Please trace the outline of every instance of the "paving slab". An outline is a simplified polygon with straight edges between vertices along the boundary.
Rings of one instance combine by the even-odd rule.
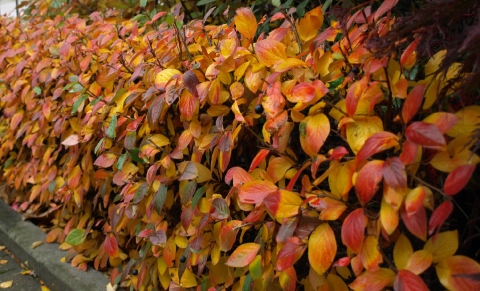
[[[20,214],[17,213],[4,202],[0,199],[0,245],[5,245],[8,250],[21,262],[28,261],[28,266],[32,269],[51,291],[104,291],[109,281],[102,273],[91,268],[86,272],[74,268],[69,264],[60,262],[61,258],[66,256],[66,252],[58,249],[59,244],[48,244],[44,243],[33,249],[31,247],[34,242],[41,241],[45,241],[46,235],[37,227],[29,221],[23,221]],[[36,288],[24,290],[40,290]]]

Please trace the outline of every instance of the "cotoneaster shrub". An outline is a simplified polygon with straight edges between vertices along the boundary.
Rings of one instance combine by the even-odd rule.
[[[416,47],[422,40],[416,37],[401,52],[379,57],[369,45],[369,40],[387,35],[396,19],[389,12],[398,1],[385,0],[376,10],[364,5],[351,10],[349,16],[325,24],[322,7],[317,7],[298,20],[292,16],[293,10],[279,12],[269,19],[280,26],[268,33],[257,34],[257,28],[265,19],[257,20],[249,8],[237,8],[233,22],[209,26],[207,18],[184,23],[178,5],[172,13],[160,12],[141,24],[134,19],[123,20],[118,11],[94,12],[86,19],[67,13],[47,18],[50,1],[38,2],[27,19],[0,19],[0,90],[3,181],[16,190],[9,203],[27,218],[41,219],[48,231],[47,242],[59,242],[72,265],[85,270],[89,264],[110,274],[111,284],[121,284],[133,290],[182,289],[211,290],[381,290],[423,290],[445,288],[452,290],[479,290],[480,265],[472,258],[456,254],[459,246],[458,234],[449,217],[455,207],[455,195],[467,185],[480,159],[471,149],[478,130],[479,106],[471,105],[454,112],[437,99],[438,92],[459,75],[461,63],[453,63],[446,74],[435,74],[446,51],[438,51],[425,62],[416,62]]]

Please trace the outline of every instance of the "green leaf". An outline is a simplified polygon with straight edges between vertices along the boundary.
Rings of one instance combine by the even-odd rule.
[[[141,152],[140,151],[138,148],[134,148],[130,150],[129,153],[130,158],[134,161],[139,162],[143,164],[146,162],[137,155]]]
[[[183,21],[177,21],[176,24],[177,28],[182,28],[183,24],[184,24]]]
[[[75,246],[79,245],[84,242],[86,238],[85,231],[86,230],[77,228],[70,231],[70,232],[67,236],[65,241],[69,244],[73,246]]]
[[[70,83],[77,83],[79,79],[78,76],[74,75],[73,75],[68,78]]]
[[[324,12],[325,14],[325,12],[331,4],[333,1],[334,0],[326,0],[322,7],[323,14]]]
[[[43,92],[42,91],[40,87],[37,86],[33,88],[34,93],[38,95],[39,95]]]
[[[201,6],[211,3],[216,2],[216,0],[201,0],[197,2],[197,6]]]
[[[127,154],[125,153],[121,155],[120,156],[117,161],[116,166],[119,171],[121,171],[126,160]]]
[[[144,197],[147,194],[149,187],[148,183],[142,183],[137,189],[135,193],[133,198],[133,202],[134,204],[138,204]]]
[[[166,23],[169,25],[173,24],[175,21],[175,19],[173,15],[172,14],[168,14],[166,18]]]
[[[151,203],[152,203],[153,207],[158,214],[159,214],[162,212],[163,206],[166,200],[168,189],[166,185],[167,184],[161,184],[156,193]]]
[[[198,188],[194,195],[192,199],[192,210],[197,205],[203,195],[206,191],[206,190],[205,186],[201,186],[203,187]]]
[[[145,7],[147,4],[147,0],[140,0],[140,7]]]
[[[272,5],[276,7],[279,7],[281,5],[281,1],[279,0],[272,0]]]
[[[253,290],[252,286],[253,280],[252,276],[250,274],[246,274],[248,275],[245,278],[244,283],[242,289],[242,291],[248,291]]]
[[[94,150],[94,152],[96,155],[98,151],[102,145],[104,141],[104,138],[102,138],[97,144]]]
[[[82,91],[84,87],[79,83],[75,83],[72,88],[71,88],[69,92],[71,93],[75,93],[80,92]]]
[[[114,115],[112,117],[106,133],[108,137],[114,139],[115,137],[117,122],[117,117],[118,116]]]
[[[310,2],[310,0],[306,0],[304,1],[297,6],[296,5],[297,10],[296,12],[299,18],[303,17],[305,14],[305,9],[306,5]]]
[[[84,94],[82,96],[77,99],[73,105],[72,109],[71,114],[74,114],[78,109],[83,102],[87,99],[88,95]]]

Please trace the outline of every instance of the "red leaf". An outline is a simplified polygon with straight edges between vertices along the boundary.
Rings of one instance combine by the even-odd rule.
[[[358,153],[356,158],[357,164],[360,163],[373,155],[377,153],[388,149],[397,145],[398,145],[398,137],[392,133],[383,131],[384,132],[379,132],[372,135],[367,139]]]
[[[421,35],[420,37],[417,37],[405,50],[402,54],[400,60],[400,64],[403,66],[407,65],[408,67],[413,66],[413,63],[410,63],[409,60],[410,60],[412,55],[415,51],[421,39]]]
[[[333,263],[333,267],[348,267],[346,266],[350,265],[350,257],[344,257],[339,259]]]
[[[116,237],[112,234],[108,234],[106,237],[104,242],[105,250],[109,257],[116,258],[119,254],[119,249]]]
[[[408,140],[406,140],[403,144],[403,150],[401,154],[400,155],[400,159],[403,163],[404,165],[408,165],[412,163],[417,155],[418,149],[418,145]]]
[[[330,151],[329,152],[330,155],[329,158],[330,161],[335,160],[340,161],[341,158],[345,155],[349,153],[347,149],[346,148],[342,146],[339,146]]]
[[[428,288],[422,279],[413,273],[407,270],[399,270],[399,271],[395,279],[394,286],[394,290],[397,291],[426,291],[430,290]]]
[[[407,180],[405,171],[405,167],[401,160],[397,157],[392,157],[394,158],[389,158],[385,161],[383,169],[383,175],[386,183],[391,187],[395,189],[401,189],[407,187]]]
[[[424,147],[433,149],[438,150],[443,150],[446,148],[446,144],[445,139],[443,135],[440,131],[435,125],[423,122],[414,122],[407,127],[405,135],[406,135],[407,139],[416,144]]]
[[[414,235],[426,242],[427,222],[425,207],[421,207],[418,211],[414,212],[411,216],[408,216],[404,206],[402,206],[400,211],[402,220],[409,231]]]
[[[293,237],[288,239],[284,245],[280,250],[278,254],[277,259],[276,267],[278,271],[283,271],[293,266],[298,259],[302,256],[307,246],[298,239],[298,237]]]
[[[402,111],[402,117],[405,124],[407,124],[411,119],[417,112],[420,107],[423,100],[425,90],[425,86],[424,84],[420,84],[413,88],[408,95],[403,106]]]
[[[429,221],[429,227],[428,231],[429,235],[432,235],[435,231],[436,229],[441,227],[441,226],[453,211],[453,204],[452,202],[447,200],[438,206],[432,214]]]
[[[362,168],[358,173],[355,185],[356,194],[363,206],[364,205],[371,200],[377,191],[379,186],[377,185],[381,182],[382,178],[384,161],[375,160],[367,163]]]
[[[454,195],[461,191],[465,187],[469,181],[476,167],[475,165],[470,165],[462,165],[456,168],[451,172],[450,172],[445,181],[444,190],[445,194],[450,195]]]
[[[266,149],[261,149],[263,150],[260,150],[252,161],[251,166],[250,164],[249,172],[253,171],[266,157],[269,153],[270,151]]]
[[[389,11],[397,4],[399,0],[387,0],[383,2],[377,10],[374,15],[374,19],[376,23],[380,17],[388,11]]]
[[[349,214],[345,219],[342,226],[341,231],[341,236],[343,244],[356,253],[360,252],[362,248],[362,244],[364,239],[365,219],[363,208],[359,208]]]

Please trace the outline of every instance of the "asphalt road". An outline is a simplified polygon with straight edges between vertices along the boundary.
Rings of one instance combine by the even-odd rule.
[[[0,290],[11,291],[42,291],[40,280],[36,279],[33,270],[27,270],[20,265],[23,264],[17,260],[13,255],[2,243],[0,238]],[[13,281],[10,287],[9,286],[11,281]],[[25,274],[21,274],[23,270]],[[22,266],[26,267],[25,265]]]

